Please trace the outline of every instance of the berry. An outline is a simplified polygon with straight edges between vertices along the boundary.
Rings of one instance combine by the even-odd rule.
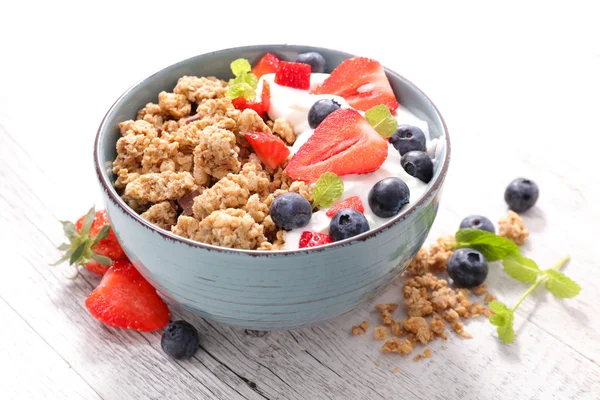
[[[330,223],[329,233],[331,240],[335,242],[355,236],[368,231],[370,229],[369,224],[365,216],[360,212],[353,209],[342,209],[335,214]]]
[[[427,184],[433,177],[433,163],[428,154],[422,151],[411,151],[404,154],[401,159],[401,164],[404,170],[410,175],[417,178]]]
[[[314,129],[318,127],[319,125],[328,115],[337,110],[341,107],[337,102],[331,99],[321,99],[314,103],[310,109],[308,115],[308,120],[310,128]]]
[[[85,300],[85,304],[88,310],[95,318],[108,325],[119,328],[150,332],[160,329],[167,325],[169,321],[169,310],[166,304],[156,292],[155,288],[145,280],[133,265],[127,261],[117,261],[107,271],[99,284]]]
[[[368,195],[368,199],[369,205],[374,214],[382,218],[388,218],[398,214],[403,206],[409,203],[410,197],[410,190],[404,181],[396,177],[389,177],[381,180],[372,187]]]
[[[331,243],[331,239],[328,234],[306,231],[304,231],[301,235],[299,243],[299,248],[305,248],[317,246],[326,244]]]
[[[310,220],[312,213],[312,206],[304,197],[297,193],[291,192],[283,194],[274,199],[270,206],[269,211],[274,223],[279,227],[286,230],[289,230],[306,226]]]
[[[316,94],[334,94],[342,97],[348,102],[351,107],[361,111],[366,111],[377,105],[383,104],[387,106],[393,114],[398,107],[398,104],[391,86],[380,63],[374,60],[362,57],[353,57],[342,62],[320,86],[312,91]]]
[[[83,266],[90,271],[97,274],[104,274],[113,263],[115,261],[128,259],[110,226],[107,214],[105,210],[95,211],[93,207],[87,214],[78,219],[75,224],[67,221],[63,222],[64,231],[70,243],[64,243],[58,248],[66,252],[63,256],[55,265],[59,264],[65,261],[69,260],[71,265]]]
[[[339,176],[351,174],[362,174],[375,171],[382,165],[388,155],[388,144],[356,110],[348,108],[335,111],[323,120],[309,139],[294,155],[285,170],[288,176],[295,180],[300,180],[310,183],[315,182],[324,172],[333,172]]]
[[[284,86],[300,89],[308,90],[310,87],[311,66],[307,64],[281,61],[275,75],[275,83]]]
[[[164,352],[173,358],[178,359],[189,359],[195,354],[199,347],[199,335],[195,327],[189,323],[183,320],[177,320],[179,321],[170,322],[166,329],[165,329],[161,338],[161,346]]]
[[[263,86],[261,94],[261,98],[259,101],[255,100],[248,100],[241,96],[236,98],[232,100],[232,103],[235,108],[239,110],[243,110],[248,108],[252,109],[258,113],[263,119],[270,108],[270,86],[267,81],[263,81]]]
[[[299,63],[309,64],[313,73],[325,73],[327,65],[326,61],[323,56],[319,53],[315,52],[308,52],[306,53],[302,53],[297,55],[296,62]]]
[[[259,78],[266,74],[272,73],[276,73],[279,66],[280,61],[278,57],[270,53],[266,53],[257,64],[253,67],[251,72],[255,74]]]
[[[416,150],[421,151],[426,151],[426,139],[425,135],[421,129],[415,126],[407,125],[400,125],[395,132],[390,138],[390,142],[399,152],[401,156],[408,152]]]
[[[492,222],[487,218],[483,216],[477,215],[472,215],[465,218],[460,224],[459,229],[468,228],[478,229],[492,233],[495,233],[495,228]]]
[[[277,136],[267,132],[248,132],[244,135],[262,162],[267,166],[274,169],[285,161],[286,161],[290,153],[289,149],[283,140]]]
[[[505,192],[504,198],[510,209],[516,212],[523,212],[534,206],[539,196],[539,189],[536,183],[530,180],[523,178],[517,178],[510,183],[506,189]]]
[[[360,197],[356,196],[352,196],[335,205],[329,209],[326,213],[327,216],[331,218],[339,211],[342,209],[349,208],[354,209],[364,214],[364,207]]]
[[[485,280],[488,274],[488,264],[486,259],[480,252],[467,248],[462,248],[454,251],[448,262],[447,268],[448,274],[457,287],[466,288],[471,288],[481,285]]]

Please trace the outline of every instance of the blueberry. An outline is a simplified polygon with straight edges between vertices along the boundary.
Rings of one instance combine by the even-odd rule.
[[[485,280],[488,274],[488,264],[486,259],[480,252],[467,248],[463,248],[454,251],[448,262],[447,268],[448,274],[457,287],[466,288],[471,288],[481,285]]]
[[[281,195],[273,200],[270,206],[270,215],[276,225],[282,229],[289,230],[302,227],[307,225],[312,215],[312,206],[304,197],[297,193],[290,192]]]
[[[516,212],[523,212],[531,208],[536,202],[539,196],[539,189],[536,183],[530,180],[523,178],[517,178],[510,183],[506,188],[504,198],[510,209]]]
[[[384,218],[388,218],[398,214],[403,206],[409,203],[410,195],[410,190],[404,181],[396,177],[391,177],[380,180],[371,189],[368,196],[368,202],[371,209],[375,215]]]
[[[310,128],[315,129],[328,115],[342,107],[335,101],[331,99],[321,99],[314,103],[310,109],[308,115],[308,120]]]
[[[433,163],[428,154],[422,151],[414,151],[410,151],[404,154],[401,159],[401,164],[404,170],[410,175],[417,178],[427,184],[433,177]]]
[[[199,347],[199,335],[194,326],[183,320],[177,320],[179,321],[170,322],[169,324],[163,333],[161,340],[161,346],[164,352],[176,359],[189,359],[194,355]]]
[[[315,52],[309,52],[303,53],[297,55],[296,62],[311,65],[311,73],[322,73],[326,71],[327,66],[326,61],[323,56],[319,53]]]
[[[460,229],[467,228],[479,229],[485,231],[492,233],[495,233],[495,228],[492,222],[487,218],[483,216],[477,215],[472,215],[467,217],[461,222],[459,227]]]
[[[399,152],[401,156],[408,152],[416,150],[421,151],[426,151],[426,139],[425,135],[421,129],[415,126],[407,125],[400,125],[395,132],[390,138],[390,142]]]
[[[366,218],[363,214],[356,210],[350,208],[346,209],[342,209],[335,214],[330,223],[329,234],[332,241],[338,241],[352,237],[368,231],[370,229],[369,224]]]

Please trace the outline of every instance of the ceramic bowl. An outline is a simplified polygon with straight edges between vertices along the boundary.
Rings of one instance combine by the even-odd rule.
[[[160,90],[172,91],[179,77],[186,75],[230,77],[230,61],[242,57],[256,63],[265,52],[272,52],[287,60],[294,60],[299,52],[316,51],[324,55],[330,70],[352,55],[340,51],[316,47],[283,45],[263,45],[227,49],[193,57],[168,67],[146,78],[125,92],[109,110],[100,125],[95,142],[94,160],[107,211],[115,232],[125,251],[142,275],[155,286],[161,295],[204,318],[237,327],[258,330],[291,329],[322,322],[345,313],[370,300],[386,288],[407,266],[422,245],[436,216],[440,193],[450,160],[450,144],[445,123],[433,103],[413,84],[392,70],[386,69],[387,76],[400,103],[420,118],[428,122],[431,136],[445,138],[445,146],[438,159],[434,176],[424,195],[383,226],[350,239],[311,249],[272,252],[239,250],[203,244],[174,235],[147,222],[125,204],[113,187],[114,178],[110,166],[116,155],[115,143],[119,137],[118,123],[133,118],[146,103],[155,101]]]

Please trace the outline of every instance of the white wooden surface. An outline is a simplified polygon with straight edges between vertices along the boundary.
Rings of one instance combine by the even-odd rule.
[[[381,2],[372,0],[358,4],[334,2],[249,2],[242,6],[234,2],[141,3],[117,2],[4,2],[0,7],[0,243],[2,262],[0,283],[0,398],[39,398],[132,399],[136,398],[261,399],[413,399],[583,399],[600,397],[599,247],[600,201],[597,153],[600,101],[600,32],[594,2],[497,3],[494,7],[484,2]],[[538,206],[524,216],[532,234],[525,251],[544,266],[569,253],[573,259],[565,271],[584,287],[579,298],[559,302],[540,290],[522,304],[516,316],[517,342],[510,346],[501,345],[484,319],[467,325],[475,339],[432,342],[434,357],[415,363],[409,358],[382,355],[371,336],[351,337],[349,327],[365,319],[378,320],[370,305],[325,324],[302,330],[254,335],[176,312],[198,326],[203,346],[192,361],[174,362],[160,350],[160,334],[142,334],[106,328],[87,315],[83,301],[99,279],[87,273],[72,283],[64,277],[69,270],[47,266],[59,256],[54,247],[62,240],[58,219],[74,219],[100,198],[92,167],[92,140],[103,114],[122,91],[154,71],[186,57],[221,48],[247,44],[272,42],[314,44],[371,56],[416,82],[436,103],[446,119],[452,136],[453,158],[433,236],[452,232],[465,214],[480,213],[496,220],[506,211],[502,196],[506,183],[521,174],[537,181],[542,189]],[[512,303],[526,287],[493,268],[487,283],[502,300]],[[399,283],[376,301],[399,300]]]

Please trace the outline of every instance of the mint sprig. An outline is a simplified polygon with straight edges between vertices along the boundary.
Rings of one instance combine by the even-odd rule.
[[[392,116],[388,107],[382,104],[373,107],[365,112],[365,118],[370,125],[385,139],[393,135],[398,127],[398,123],[397,119]]]
[[[576,296],[581,290],[580,286],[558,270],[569,261],[570,256],[566,256],[555,264],[552,268],[542,271],[538,269],[540,277],[533,284],[520,298],[512,308],[509,308],[504,304],[494,299],[489,305],[493,313],[489,318],[490,323],[497,327],[497,331],[498,335],[502,341],[509,344],[513,342],[515,338],[513,324],[515,311],[527,296],[533,292],[537,287],[544,283],[546,288],[555,296],[561,298],[570,298]],[[531,261],[533,260],[525,259]]]
[[[258,83],[258,79],[255,74],[251,73],[251,65],[247,59],[240,58],[233,61],[230,65],[232,72],[235,77],[229,80],[229,85],[227,93],[226,92],[227,97],[232,98],[244,97],[246,99],[252,99],[255,97],[255,93]]]
[[[314,186],[312,191],[313,203],[312,202],[313,209],[318,208],[328,208],[336,200],[342,196],[344,189],[344,185],[342,180],[339,176],[332,172],[326,172],[319,177]]]
[[[455,248],[470,248],[480,252],[489,261],[495,261],[514,256],[520,255],[520,249],[515,243],[505,238],[486,231],[470,228],[465,228],[458,231],[455,236],[456,240]]]

